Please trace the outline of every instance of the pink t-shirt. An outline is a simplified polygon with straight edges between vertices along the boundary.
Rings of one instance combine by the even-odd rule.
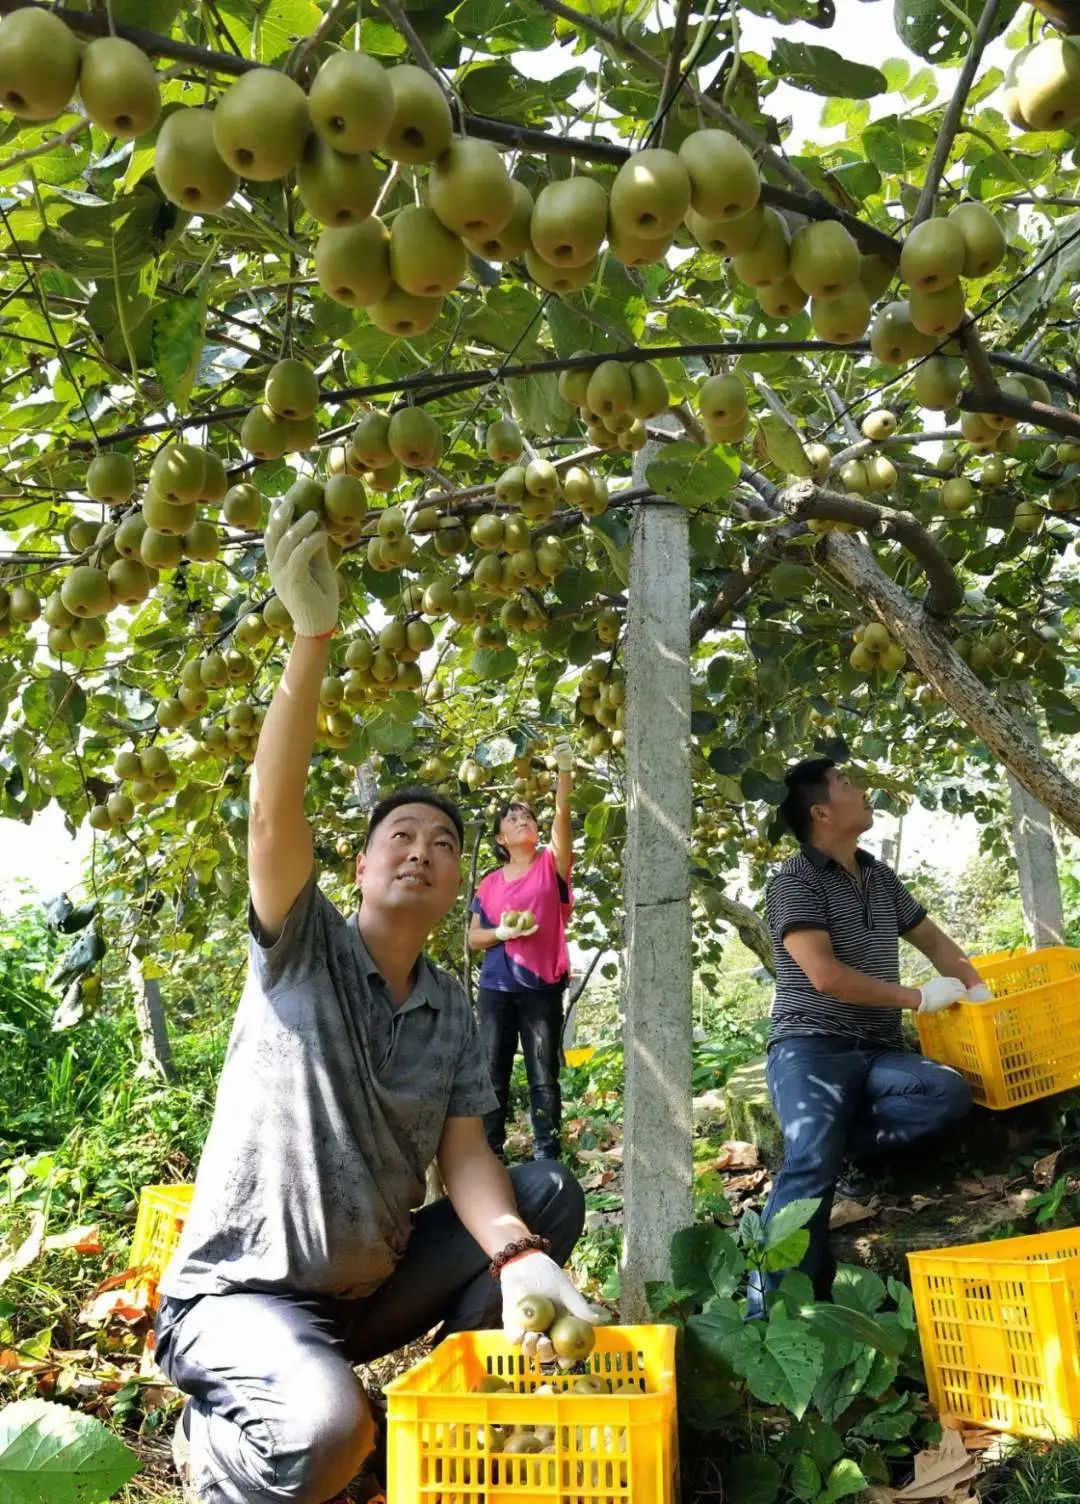
[[[551,985],[568,977],[570,964],[566,936],[566,922],[573,908],[573,894],[568,881],[560,879],[552,850],[548,847],[540,850],[528,871],[508,881],[501,868],[487,874],[476,889],[473,907],[490,926],[497,926],[503,912],[531,910],[538,924],[537,933],[526,938],[507,941],[503,945],[511,974],[520,986]],[[566,898],[560,890],[561,881]],[[485,985],[482,969],[481,984]],[[494,953],[487,951],[485,959]]]

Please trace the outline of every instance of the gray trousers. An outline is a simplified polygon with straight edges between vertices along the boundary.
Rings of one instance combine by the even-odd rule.
[[[389,1279],[372,1295],[356,1301],[292,1293],[235,1292],[187,1301],[164,1299],[157,1320],[157,1362],[171,1382],[188,1395],[193,1489],[205,1504],[325,1504],[355,1476],[372,1446],[373,1431],[369,1408],[352,1366],[391,1353],[442,1323],[438,1336],[501,1325],[501,1291],[487,1273],[488,1257],[461,1223],[447,1198],[418,1211],[406,1253]],[[551,1257],[564,1264],[583,1230],[584,1194],[572,1174],[557,1161],[538,1161],[514,1167],[510,1174],[521,1218],[531,1230],[552,1240]]]

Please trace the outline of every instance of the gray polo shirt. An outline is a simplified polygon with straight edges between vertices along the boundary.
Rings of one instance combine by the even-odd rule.
[[[220,1079],[212,1125],[200,1160],[192,1208],[178,1250],[161,1284],[163,1294],[178,1299],[233,1290],[296,1291],[350,1298],[367,1296],[385,1280],[403,1254],[411,1232],[411,1210],[423,1202],[426,1172],[449,1116],[479,1116],[496,1106],[471,1007],[459,983],[421,956],[413,989],[401,1006],[392,1005],[385,981],[360,938],[355,915],[345,918],[318,889],[313,873],[274,944],[264,945],[252,915],[248,973]]]
[[[818,991],[782,943],[786,935],[800,929],[826,930],[838,961],[884,982],[899,983],[899,938],[926,918],[926,911],[891,868],[860,848],[856,852],[861,884],[836,860],[807,843],[799,854],[783,864],[769,883],[766,893],[766,909],[773,941],[776,975],[770,1041],[797,1035],[830,1035],[856,1039],[867,1044],[898,1049],[902,1044],[902,1009],[862,1007],[844,1002]]]

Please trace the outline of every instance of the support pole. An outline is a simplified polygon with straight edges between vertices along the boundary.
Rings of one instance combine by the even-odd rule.
[[[625,862],[625,950],[622,982],[626,1071],[624,1123],[625,1198],[620,1317],[627,1322],[647,1321],[646,1282],[670,1279],[670,1243],[674,1232],[692,1222],[692,973],[689,844],[691,828],[689,618],[690,594],[688,514],[676,505],[652,497],[634,507],[626,643],[627,844]],[[634,481],[639,485],[657,445],[650,444],[636,457]]]
[[[1063,907],[1052,822],[1049,811],[1009,773],[1008,782],[1013,843],[1025,924],[1034,947],[1059,946],[1066,944]]]

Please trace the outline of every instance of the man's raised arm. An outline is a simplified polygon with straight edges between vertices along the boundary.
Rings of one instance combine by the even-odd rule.
[[[296,629],[296,637],[261,730],[251,778],[248,841],[248,864],[251,901],[266,939],[276,939],[311,872],[313,860],[312,834],[304,813],[304,797],[315,736],[319,696],[339,607],[337,580],[327,554],[326,539],[313,512],[292,523],[292,503],[276,507],[266,527],[265,544],[271,580]]]

